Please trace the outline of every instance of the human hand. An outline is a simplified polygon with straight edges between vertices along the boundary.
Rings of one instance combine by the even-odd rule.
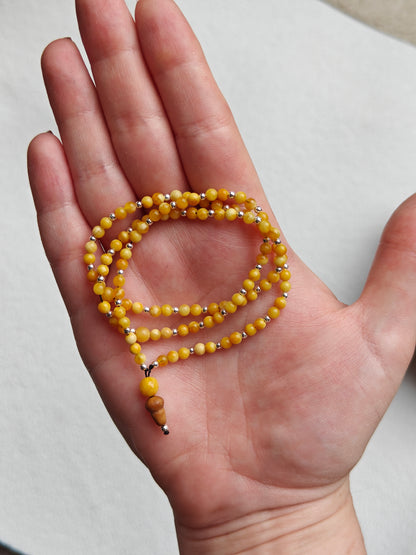
[[[86,279],[82,255],[91,227],[116,207],[145,194],[176,189],[203,191],[213,186],[246,191],[270,214],[270,208],[228,108],[212,78],[195,37],[171,0],[141,0],[137,8],[135,26],[122,1],[78,0],[77,6],[80,28],[94,76],[95,88],[72,41],[58,40],[46,49],[42,62],[47,90],[63,143],[47,133],[36,137],[29,148],[29,170],[44,245],[70,314],[79,350],[111,415],[129,445],[147,465],[172,502],[182,550],[214,549],[218,552],[233,552],[227,543],[232,539],[234,551],[263,543],[280,542],[322,530],[320,521],[340,526],[339,514],[353,522],[348,486],[348,473],[358,460],[403,377],[415,345],[415,260],[412,251],[416,233],[414,196],[397,211],[387,227],[362,297],[352,306],[344,307],[289,249],[289,264],[293,276],[289,304],[279,319],[244,344],[212,356],[196,357],[157,371],[172,433],[165,439],[153,425],[137,392],[141,374],[120,338],[99,314]],[[244,278],[254,259],[259,238],[237,224],[225,229],[210,222],[199,224],[182,221],[157,225],[139,246],[129,270],[135,277],[127,286],[131,298],[161,303],[206,302],[223,298]],[[222,337],[222,330],[214,328],[208,337]],[[236,315],[237,323],[245,319],[244,309]]]

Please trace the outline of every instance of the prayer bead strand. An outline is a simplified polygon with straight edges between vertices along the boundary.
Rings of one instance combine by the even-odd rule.
[[[147,398],[146,407],[165,434],[169,433],[163,399],[156,395],[158,388],[157,380],[150,374],[153,369],[186,359],[193,355],[212,354],[222,349],[229,349],[264,329],[271,320],[276,319],[285,306],[290,288],[290,274],[287,263],[287,249],[280,239],[280,231],[271,225],[266,214],[253,198],[248,198],[244,192],[233,193],[223,188],[218,190],[211,188],[204,193],[173,191],[167,194],[159,193],[144,196],[141,200],[127,203],[101,219],[99,225],[93,227],[91,236],[85,247],[84,261],[87,266],[87,279],[93,283],[93,292],[99,297],[98,311],[106,316],[109,322],[123,334],[135,361],[145,373],[139,388],[142,394]],[[246,224],[256,226],[262,238],[255,265],[249,272],[240,289],[228,299],[202,306],[198,303],[175,305],[169,304],[146,306],[141,302],[127,298],[124,291],[125,279],[124,273],[128,268],[135,244],[140,243],[155,222],[174,220],[181,218],[202,222],[209,219],[231,221],[241,220]],[[278,284],[280,293],[264,315],[245,325],[243,330],[236,330],[217,341],[198,342],[189,347],[182,347],[160,355],[147,366],[145,355],[142,351],[142,345],[148,341],[156,341],[173,337],[184,337],[204,329],[209,329],[224,322],[227,316],[257,299],[260,293],[269,291]],[[127,314],[130,310],[135,315],[150,316],[154,318],[176,316],[184,318],[202,316],[201,320],[191,320],[174,328],[166,327],[150,329],[144,326],[133,329]],[[109,250],[101,253],[97,264],[97,241],[101,241],[116,220],[121,220],[141,209],[145,212],[142,216],[133,220],[128,228],[118,233],[117,237],[111,240]],[[114,261],[117,269],[112,281],[112,286],[106,284]],[[272,260],[274,268],[263,278],[262,270]]]

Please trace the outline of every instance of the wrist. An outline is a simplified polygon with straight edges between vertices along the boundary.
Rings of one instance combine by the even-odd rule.
[[[176,524],[179,548],[182,555],[198,554],[203,555],[217,554],[230,555],[239,553],[278,554],[320,555],[324,553],[363,555],[366,553],[360,528],[353,505],[348,479],[339,488],[329,494],[314,501],[284,508],[270,509],[241,517],[236,520],[204,528],[190,528],[178,522]]]

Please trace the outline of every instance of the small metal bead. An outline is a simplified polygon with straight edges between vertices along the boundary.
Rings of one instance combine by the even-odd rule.
[[[126,230],[130,233],[134,230],[132,229],[134,228],[130,227]]]
[[[194,353],[195,352],[193,347],[192,347],[188,350],[190,351],[190,355],[193,355]]]
[[[95,236],[91,235],[89,239],[91,241],[96,241],[96,240]]]
[[[115,305],[118,306],[120,306],[122,304],[122,300],[118,299],[115,301]]]
[[[141,208],[142,206],[142,202],[138,200],[137,202],[136,200],[136,206],[137,208]]]
[[[255,289],[256,292],[259,293],[261,292],[261,287],[259,286],[258,285]]]
[[[164,198],[167,203],[170,199],[170,194],[168,193],[164,195]]]
[[[107,253],[112,256],[116,255],[115,254],[115,253],[114,249],[110,249],[112,248],[108,249]]]
[[[93,264],[89,264],[87,267],[88,270],[93,270],[94,269],[94,265]]]
[[[289,267],[287,263],[285,264],[284,264],[283,268],[286,269],[290,268]]]
[[[124,274],[124,271],[121,269],[117,271],[117,274],[122,275]]]
[[[177,336],[178,335],[178,331],[175,327],[173,330],[172,328],[172,334],[173,336]]]
[[[257,212],[261,212],[262,210],[263,209],[259,206],[256,206],[255,211]]]
[[[168,435],[169,433],[169,429],[167,425],[166,424],[162,426],[161,429],[162,430],[164,435]]]
[[[130,328],[130,332],[133,333],[137,332],[136,331],[135,328]]]
[[[150,311],[150,307],[146,306],[145,306],[143,310],[145,313],[149,313]]]
[[[234,199],[235,197],[235,193],[234,191],[230,191],[229,194],[229,198]]]
[[[281,267],[276,267],[276,270],[275,271],[279,273],[283,270],[282,269]]]
[[[179,313],[179,308],[178,307],[174,307],[173,310],[173,311],[175,314]]]
[[[111,318],[113,314],[111,310],[110,311],[106,313],[106,317],[109,318]]]
[[[208,211],[208,216],[211,217],[213,217],[215,213],[215,211],[211,209]]]
[[[124,329],[124,334],[127,335],[131,332],[131,329],[128,327]]]
[[[201,193],[200,196],[201,200],[204,200],[206,198],[206,194],[205,193]]]
[[[221,345],[220,341],[219,343],[218,341],[216,344],[216,349],[219,350],[222,348]]]
[[[208,311],[208,307],[206,306],[205,305],[202,309],[203,314],[204,313],[207,313]]]
[[[224,309],[221,310],[221,315],[226,316],[228,315],[228,312]]]
[[[153,221],[149,218],[145,220],[147,221],[146,222],[149,226],[153,224]]]
[[[255,266],[256,269],[261,270],[262,269],[262,265],[258,264]]]
[[[176,207],[176,203],[177,202],[174,201],[170,202],[170,204],[171,208],[175,209]]]
[[[99,282],[103,282],[105,278],[103,277],[105,276],[100,276],[102,275],[98,276],[97,281]]]
[[[243,339],[246,339],[248,336],[246,332],[244,330],[241,334]]]
[[[228,210],[230,207],[230,206],[231,205],[227,204],[223,206],[224,211]]]
[[[159,365],[159,363],[157,361],[153,361],[149,366],[149,370],[150,372],[153,368],[157,368]]]
[[[269,241],[269,239],[270,238],[267,237],[263,238],[263,242],[266,243],[270,242]]]
[[[288,298],[288,294],[289,293],[285,292],[281,295],[285,298]]]
[[[131,249],[133,248],[133,243],[130,242],[126,244],[126,248]]]
[[[256,217],[255,219],[255,223],[258,224],[263,220],[259,217]]]
[[[200,321],[202,322],[199,322],[199,328],[202,329],[204,328],[204,322]]]
[[[274,243],[274,244],[278,245],[281,244],[281,238],[280,240],[279,238],[275,240]]]
[[[240,292],[242,295],[246,295],[247,293],[247,292],[243,287],[241,290],[240,288]]]
[[[188,214],[187,213],[186,210],[182,210],[181,212],[181,216],[184,217]]]
[[[115,214],[113,213],[109,214],[110,221],[111,219],[113,222],[116,218]]]
[[[141,370],[146,371],[148,370],[147,365],[145,364],[141,364],[140,367]]]
[[[237,214],[238,218],[243,218],[244,214],[244,213],[243,211],[239,211]]]
[[[271,319],[267,314],[264,318],[264,319],[268,324],[271,320]]]

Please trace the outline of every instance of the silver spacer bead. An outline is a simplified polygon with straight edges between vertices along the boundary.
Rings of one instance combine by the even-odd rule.
[[[109,318],[111,318],[113,314],[111,310],[110,311],[106,313],[106,317]]]
[[[176,203],[175,201],[171,201],[170,204],[171,208],[174,209],[176,208]]]
[[[116,215],[113,213],[109,214],[109,216],[110,220],[114,221],[116,219]]]
[[[126,244],[126,248],[131,249],[133,248],[133,243],[130,242]]]
[[[279,273],[283,270],[282,269],[281,267],[276,267],[276,270],[275,271]]]
[[[177,336],[178,334],[178,330],[175,328],[172,329],[172,334],[173,336]]]
[[[255,223],[258,224],[263,220],[259,217],[256,217],[255,219]]]
[[[181,212],[181,216],[184,217],[186,217],[187,213],[186,210],[182,210]]]
[[[263,209],[259,206],[256,206],[255,209],[256,212],[261,212],[262,210]]]
[[[285,292],[281,295],[285,298],[288,298],[288,294],[289,293]]]
[[[110,249],[112,248],[108,249],[107,253],[112,256],[116,255],[115,254],[115,253],[114,249]]]
[[[231,205],[227,204],[223,206],[224,211],[228,210],[230,207],[230,206]]]
[[[190,351],[190,355],[193,355],[194,353],[195,352],[193,347],[192,347],[188,350]]]
[[[214,209],[213,211],[211,208],[208,212],[209,217],[213,217],[215,213]]]
[[[102,275],[98,276],[97,281],[100,282],[104,282],[105,279],[104,276],[100,276]]]
[[[255,289],[256,292],[259,293],[261,292],[261,287],[259,286],[258,285]]]
[[[127,335],[131,332],[131,329],[128,327],[124,329],[124,334]]]
[[[269,241],[269,239],[270,238],[267,237],[263,238],[263,242],[266,243],[270,242]]]
[[[134,228],[130,227],[126,230],[130,233],[134,230],[132,229]]]
[[[244,330],[241,334],[243,339],[246,339],[248,336],[246,332]]]
[[[142,364],[141,363],[140,368],[142,371],[147,371],[148,369],[146,364]]]
[[[287,263],[285,264],[284,264],[283,268],[286,269],[290,268],[289,267]]]
[[[142,202],[140,201],[136,201],[136,207],[138,208],[142,208]]]
[[[135,333],[136,332],[135,328],[131,328],[130,331],[131,333]]]
[[[173,307],[173,311],[175,314],[179,313],[179,308],[177,307]]]
[[[219,343],[218,341],[216,344],[216,349],[219,350],[222,348],[221,345],[220,341]]]
[[[261,270],[262,269],[262,265],[258,264],[255,266],[256,269]]]
[[[271,320],[271,319],[267,314],[264,318],[264,319],[268,324]]]
[[[162,426],[161,425],[161,429],[164,435],[168,435],[169,433],[169,429],[167,425],[166,424]]]
[[[230,191],[229,194],[229,198],[234,199],[235,197],[235,193],[234,191]]]
[[[274,243],[274,244],[278,245],[281,244],[281,238],[280,240],[279,238],[275,240]]]
[[[244,212],[242,211],[238,211],[237,215],[239,219],[240,218],[243,218],[244,214]]]
[[[150,311],[150,307],[146,306],[145,306],[143,310],[145,313],[149,313]]]
[[[115,301],[115,305],[117,306],[121,306],[122,302],[122,300],[118,299]]]
[[[201,193],[200,195],[200,199],[203,200],[206,198],[206,194],[205,193]]]
[[[208,307],[206,306],[205,305],[202,309],[203,314],[204,313],[207,313],[208,311]]]
[[[89,264],[87,267],[88,270],[93,270],[94,269],[94,265],[93,264]]]
[[[149,368],[150,372],[153,368],[157,368],[159,365],[160,364],[156,361],[153,361],[149,366]]]
[[[228,314],[228,312],[224,309],[221,310],[221,315],[223,316],[227,316]]]
[[[147,220],[146,218],[146,222],[150,227],[153,223],[153,222],[149,217]]]
[[[241,289],[240,290],[240,294],[245,295],[247,294],[247,291],[243,288]]]
[[[199,323],[199,328],[202,329],[204,328],[204,322],[202,321],[200,322]]]
[[[117,274],[122,275],[124,274],[124,271],[121,269],[117,271]]]
[[[91,241],[96,241],[96,240],[95,236],[91,235],[89,239]]]
[[[170,194],[168,193],[164,195],[164,198],[167,203],[170,199]]]

